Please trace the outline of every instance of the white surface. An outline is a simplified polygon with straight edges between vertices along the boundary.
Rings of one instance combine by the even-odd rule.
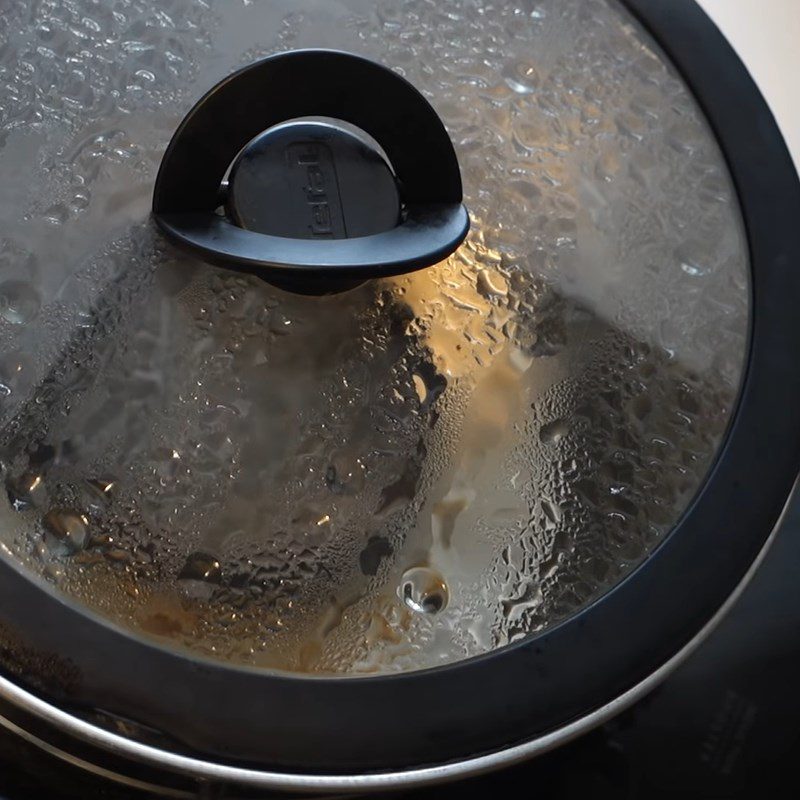
[[[800,0],[698,0],[714,20],[735,48],[755,79],[772,108],[792,152],[796,165],[800,170]]]

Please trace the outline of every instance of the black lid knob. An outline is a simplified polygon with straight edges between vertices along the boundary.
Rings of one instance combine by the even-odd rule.
[[[469,230],[469,217],[463,205],[460,172],[451,141],[433,108],[409,82],[385,67],[351,54],[320,50],[289,52],[260,61],[223,80],[194,106],[177,130],[163,158],[154,192],[153,211],[157,223],[172,240],[206,260],[259,275],[283,288],[313,294],[340,290],[368,278],[404,273],[435,264],[457,249]]]
[[[390,167],[377,149],[367,142],[340,126],[323,122],[290,122],[265,131],[249,143],[237,157],[231,169],[225,206],[232,221],[242,228],[272,235],[303,239],[339,239],[367,236],[395,228],[401,221],[400,192]]]

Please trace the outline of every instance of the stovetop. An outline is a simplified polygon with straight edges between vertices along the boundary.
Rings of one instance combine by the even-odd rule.
[[[409,795],[412,800],[447,800],[468,797],[517,797],[525,786],[538,797],[629,799],[696,798],[743,799],[785,796],[785,787],[792,785],[800,752],[800,582],[796,576],[800,561],[800,498],[795,498],[773,547],[757,575],[729,616],[702,647],[655,692],[618,718],[572,744],[532,762],[501,773]],[[131,800],[145,796],[85,775],[3,732],[0,736],[0,799],[46,798],[50,800],[100,798]],[[680,578],[676,575],[675,600],[680,603]],[[226,797],[225,793],[211,793],[212,797]]]

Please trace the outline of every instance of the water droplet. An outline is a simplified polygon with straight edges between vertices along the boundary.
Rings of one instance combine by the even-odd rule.
[[[693,277],[697,277],[706,274],[707,270],[701,266],[691,263],[685,262],[681,262],[681,269],[687,274]]]
[[[179,580],[192,581],[200,581],[208,583],[219,583],[221,576],[221,566],[219,561],[215,557],[203,552],[196,552],[188,556],[181,571],[178,576]]]
[[[24,325],[35,317],[40,308],[41,302],[38,292],[27,282],[15,280],[11,280],[0,283],[0,317],[13,324]]]
[[[87,517],[74,509],[52,508],[43,518],[44,529],[55,538],[58,542],[66,547],[69,552],[76,552],[84,548],[88,537],[88,529],[89,521]]]
[[[675,251],[675,256],[683,272],[692,277],[702,277],[709,273],[714,262],[712,245],[705,242],[690,241],[682,244]]]
[[[420,404],[424,403],[427,396],[427,388],[422,377],[414,373],[412,377],[414,385]]]
[[[538,76],[534,66],[524,61],[518,61],[510,64],[503,70],[503,76],[506,84],[515,92],[519,94],[529,94],[533,92],[538,84]]]
[[[285,316],[280,312],[276,312],[270,317],[269,324],[269,328],[270,332],[278,336],[287,336],[293,333],[294,327],[291,319]]]
[[[11,505],[18,511],[26,510],[32,507],[41,507],[47,503],[47,492],[44,480],[39,474],[28,472],[7,480],[6,489]]]
[[[325,483],[329,490],[336,494],[354,495],[362,491],[365,485],[365,470],[361,460],[344,453],[337,453],[333,457],[325,473]]]
[[[595,176],[600,180],[607,182],[612,182],[619,172],[621,167],[621,162],[618,155],[614,150],[600,154],[595,166]]]
[[[449,593],[447,585],[443,578],[437,571],[427,567],[416,567],[406,571],[402,576],[398,594],[406,605],[415,612],[430,615],[437,614],[446,607],[449,599]]]
[[[548,526],[556,526],[562,521],[562,511],[558,504],[551,500],[546,498],[541,498],[541,504],[542,510],[548,522]]]
[[[30,365],[30,358],[20,351],[13,351],[0,356],[0,395],[5,396],[26,390],[30,385],[32,379]]]
[[[500,273],[485,269],[478,272],[477,283],[477,287],[480,293],[487,297],[504,297],[508,295],[508,282]]]
[[[105,478],[91,479],[87,479],[87,484],[98,497],[108,500],[113,494],[116,487],[116,481],[110,478],[104,477]]]
[[[540,440],[546,444],[556,444],[569,434],[569,424],[567,420],[563,419],[559,419],[543,425],[540,430]]]

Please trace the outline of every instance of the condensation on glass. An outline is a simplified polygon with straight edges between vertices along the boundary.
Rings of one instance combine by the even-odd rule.
[[[139,633],[209,657],[287,670],[360,674],[435,666],[492,650],[567,618],[643,561],[674,526],[702,484],[723,439],[740,385],[748,328],[748,263],[739,208],[721,153],[683,82],[634,20],[610,0],[549,0],[486,4],[472,0],[337,0],[201,3],[195,0],[15,1],[0,16],[0,405],[3,484],[0,524],[3,553],[80,603]],[[448,126],[460,158],[473,228],[466,244],[447,263],[324,299],[293,296],[247,277],[192,261],[164,244],[147,218],[160,155],[183,114],[205,90],[234,69],[273,52],[311,46],[347,49],[390,64],[425,92]]]

